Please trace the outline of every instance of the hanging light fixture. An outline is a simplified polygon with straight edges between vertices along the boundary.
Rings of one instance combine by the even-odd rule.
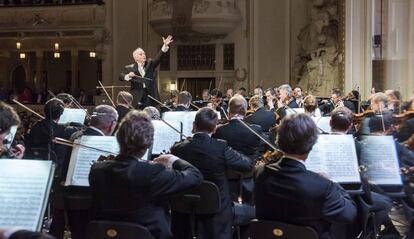
[[[21,43],[20,42],[16,42],[16,48],[17,50],[21,49]]]
[[[59,43],[55,43],[54,46],[54,48],[57,52],[59,49]]]
[[[26,58],[26,54],[24,53],[20,53],[19,55],[20,59],[25,59]]]
[[[60,52],[54,52],[54,58],[60,58]]]
[[[89,55],[91,58],[95,58],[96,56],[96,52],[95,51],[91,51],[90,50]]]

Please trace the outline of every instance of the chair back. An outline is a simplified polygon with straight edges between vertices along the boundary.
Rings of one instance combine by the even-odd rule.
[[[293,225],[291,224],[274,221],[257,220],[253,220],[249,225],[248,230],[248,238],[253,239],[318,239],[319,237],[316,231],[310,227],[304,226]]]
[[[196,215],[209,214],[214,214],[220,211],[221,207],[221,200],[219,190],[217,186],[213,183],[209,181],[203,181],[200,185],[192,189],[179,194],[171,198],[171,207],[172,211],[181,213],[190,214],[195,213]]]
[[[98,239],[96,238],[103,239],[155,239],[151,234],[148,229],[140,225],[133,223],[124,222],[108,221],[91,221],[88,226],[87,235],[86,239]]]

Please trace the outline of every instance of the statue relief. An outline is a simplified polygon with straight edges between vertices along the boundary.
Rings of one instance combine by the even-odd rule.
[[[339,37],[338,28],[338,0],[311,0],[309,8],[311,18],[310,23],[303,28],[298,35],[298,39],[300,43],[300,48],[295,58],[293,73],[293,84],[297,84],[310,94],[320,96],[324,96],[329,94],[330,89],[340,86],[339,77],[339,65],[342,61],[342,56],[339,52],[339,46],[338,41]]]

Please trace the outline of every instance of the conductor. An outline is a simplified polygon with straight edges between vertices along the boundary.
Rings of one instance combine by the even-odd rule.
[[[159,95],[158,91],[157,82],[155,82],[155,71],[160,62],[161,56],[168,51],[170,42],[173,42],[173,37],[170,35],[166,38],[163,37],[163,45],[157,56],[153,59],[149,59],[147,60],[145,52],[142,48],[138,48],[132,53],[135,63],[125,66],[125,73],[120,73],[120,80],[125,81],[131,81],[131,93],[133,96],[132,106],[142,108],[146,106],[151,105],[151,100],[146,96],[150,95],[155,98],[159,100]]]

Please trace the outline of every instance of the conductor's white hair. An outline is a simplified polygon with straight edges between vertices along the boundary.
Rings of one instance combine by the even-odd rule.
[[[134,55],[139,53],[141,51],[145,53],[145,52],[142,48],[138,47],[138,48],[134,50],[132,55],[134,56]]]

